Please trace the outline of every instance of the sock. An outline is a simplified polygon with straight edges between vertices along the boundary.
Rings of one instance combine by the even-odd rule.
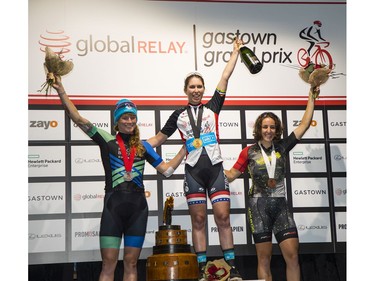
[[[232,247],[231,249],[223,250],[224,258],[224,259],[229,266],[234,267],[235,267],[235,257],[234,250]]]
[[[202,267],[205,267],[207,262],[207,257],[206,252],[198,252],[196,253],[197,257],[197,258],[199,269],[202,269]]]

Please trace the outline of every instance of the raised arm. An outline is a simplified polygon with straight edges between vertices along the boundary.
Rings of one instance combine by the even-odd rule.
[[[307,104],[305,112],[299,125],[294,131],[294,133],[297,139],[300,140],[310,126],[314,112],[315,100],[313,97],[313,92],[314,88],[311,87],[309,91],[309,95]],[[319,92],[319,90],[318,86],[314,89]]]
[[[227,87],[229,79],[231,76],[236,65],[239,54],[239,50],[241,45],[243,44],[241,39],[235,39],[233,45],[233,50],[230,58],[228,62],[225,67],[220,80],[216,88],[223,92],[226,92]]]
[[[52,86],[57,92],[59,96],[63,106],[68,115],[77,126],[81,128],[86,133],[90,130],[92,126],[91,122],[86,119],[80,115],[76,107],[69,98],[65,91],[64,87],[62,83],[61,78],[59,75],[55,75],[55,81],[52,85]]]

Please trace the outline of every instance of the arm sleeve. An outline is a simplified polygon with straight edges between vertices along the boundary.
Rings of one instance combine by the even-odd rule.
[[[247,146],[241,151],[236,163],[233,165],[233,169],[234,168],[242,173],[243,173],[248,165],[249,161],[248,160],[248,154],[249,146]]]
[[[163,160],[159,154],[155,151],[147,141],[142,141],[143,144],[146,150],[145,157],[148,162],[155,168],[156,167],[161,163],[163,162]]]
[[[161,132],[169,137],[176,131],[177,127],[177,123],[178,117],[180,114],[184,109],[185,108],[180,108],[182,109],[175,110],[170,116],[165,124],[161,130]]]
[[[285,152],[289,152],[299,141],[296,137],[293,131],[285,140],[284,138],[283,144],[285,151]]]
[[[225,99],[225,95],[221,95],[218,89],[216,89],[211,99],[207,102],[206,107],[210,109],[218,115],[224,103]]]

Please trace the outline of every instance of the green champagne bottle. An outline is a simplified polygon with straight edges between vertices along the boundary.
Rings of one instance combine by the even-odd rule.
[[[255,74],[261,71],[261,70],[263,66],[253,51],[247,47],[246,46],[242,46],[240,49],[240,55],[242,60],[248,69],[249,69],[250,73]]]

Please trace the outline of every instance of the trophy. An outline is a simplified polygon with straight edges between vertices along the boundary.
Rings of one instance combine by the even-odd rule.
[[[146,267],[146,280],[149,281],[172,280],[197,281],[199,274],[197,258],[196,254],[192,253],[190,244],[187,244],[187,230],[181,230],[180,225],[172,225],[172,213],[174,206],[174,200],[172,196],[169,196],[165,201],[163,213],[163,225],[159,226],[159,231],[156,232],[155,243],[156,244],[153,248],[153,255],[147,258]]]
[[[174,198],[171,196],[167,198],[164,205],[163,216],[163,225],[171,225],[172,221],[172,213],[174,206]]]

